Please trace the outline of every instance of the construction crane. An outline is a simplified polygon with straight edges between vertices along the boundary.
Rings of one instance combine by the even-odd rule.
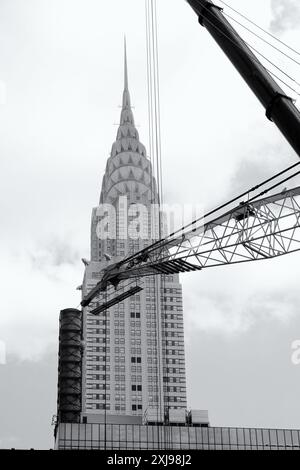
[[[190,224],[117,263],[112,263],[102,271],[100,281],[81,302],[82,307],[88,306],[101,292],[107,292],[111,286],[117,287],[122,281],[130,279],[139,279],[147,276],[172,274],[202,270],[206,268],[269,259],[285,255],[300,250],[300,187],[277,191],[287,181],[300,174],[298,162],[239,196],[206,214],[201,221],[195,219]],[[300,113],[289,96],[287,96],[223,15],[220,7],[207,0],[186,0],[197,14],[200,24],[207,29],[234,65],[265,108],[267,118],[274,122],[300,158]],[[115,304],[136,293],[142,287],[136,286],[110,299],[94,309],[91,313],[98,314]],[[278,189],[273,195],[266,194]]]

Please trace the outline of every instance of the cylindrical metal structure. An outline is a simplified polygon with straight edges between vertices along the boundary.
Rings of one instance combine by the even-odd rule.
[[[82,396],[82,311],[75,309],[65,309],[60,312],[59,329],[59,345],[58,368],[58,387],[57,410],[57,423],[80,423]]]
[[[191,6],[199,17],[199,21],[209,32],[233,64],[265,108],[267,117],[274,122],[298,155],[300,158],[300,113],[293,103],[292,99],[288,97],[277,83],[272,77],[247,45],[223,15],[220,7],[207,0],[186,0]]]

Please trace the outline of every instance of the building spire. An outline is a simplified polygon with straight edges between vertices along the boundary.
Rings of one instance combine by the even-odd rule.
[[[128,76],[127,59],[127,48],[126,41],[126,37],[124,34],[124,90],[127,90],[128,92]]]
[[[121,120],[121,124],[124,124],[125,122],[129,122],[133,125],[134,125],[134,121],[132,113],[131,106],[130,95],[128,85],[128,76],[127,55],[127,51],[126,36],[124,36],[124,83],[123,100],[122,107]]]
[[[139,134],[135,126],[133,112],[132,112],[129,89],[128,86],[128,75],[127,56],[127,52],[126,37],[124,37],[124,81],[123,100],[121,114],[120,119],[120,123],[117,134],[117,138],[112,147],[111,156],[115,156],[121,153],[125,152],[132,151],[141,155],[146,156],[146,150],[144,146],[140,143],[139,138]]]

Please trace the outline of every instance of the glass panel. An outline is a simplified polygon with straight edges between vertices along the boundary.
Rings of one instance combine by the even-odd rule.
[[[214,433],[215,445],[215,449],[220,450],[223,448],[222,431],[222,429],[220,428],[214,428],[215,432]]]
[[[270,450],[270,439],[269,430],[265,429],[264,428],[262,432],[263,436],[263,446],[264,450]]]
[[[127,447],[127,442],[126,429],[126,425],[121,425],[119,426],[119,430],[120,448],[122,449],[126,449]]]
[[[293,449],[295,450],[299,449],[299,434],[297,430],[292,430],[292,437]]]
[[[256,435],[258,450],[263,450],[263,441],[262,430],[260,429],[256,429]]]
[[[133,426],[131,425],[127,425],[126,428],[127,447],[130,449],[131,447],[132,449],[133,439]]]
[[[147,449],[147,428],[146,426],[142,426],[141,429],[141,449]]]
[[[250,429],[250,433],[251,445],[253,450],[257,450],[258,449],[257,442],[257,436],[256,429]]]
[[[196,433],[196,437],[197,449],[199,450],[203,449],[203,441],[202,428],[200,427],[196,427],[195,429]]]
[[[285,430],[284,432],[285,436],[286,448],[286,450],[292,450],[292,435],[290,430]]]
[[[102,424],[98,425],[96,424],[92,424],[91,427],[91,438],[93,447],[97,448],[96,447],[97,444],[100,440],[100,445],[102,449],[104,448],[105,436],[105,426]]]
[[[133,424],[133,449],[136,449],[134,450],[140,449],[140,426],[134,426]]]
[[[89,446],[91,446],[92,434],[92,424],[86,424],[85,426],[86,430],[85,441],[88,442],[89,442]],[[99,440],[99,432],[97,432],[97,436],[96,437],[98,442]],[[97,428],[98,430],[98,427]]]
[[[245,446],[246,450],[250,450],[252,449],[251,445],[250,430],[251,429],[244,429],[244,438]]]
[[[187,448],[187,444],[189,443],[188,439],[188,435],[187,428],[185,427],[181,427],[180,425],[181,438],[181,442],[185,449]]]
[[[146,426],[147,431],[148,449],[155,449],[154,442],[154,438],[153,427],[151,426]]]
[[[277,434],[276,430],[270,430],[271,449],[272,450],[276,450],[278,449]]]
[[[284,431],[282,430],[277,430],[277,432],[278,446],[279,450],[284,450],[285,448],[285,440]]]
[[[222,433],[222,437],[223,449],[225,449],[229,450],[230,448],[229,430],[228,428],[221,428]]]
[[[196,449],[196,441],[197,443],[196,436],[196,428],[194,427],[190,427],[189,425],[189,437],[191,449]]]
[[[179,449],[181,448],[180,439],[181,439],[180,432],[180,428],[175,426],[172,426],[172,440],[171,445],[172,449]]]
[[[112,428],[112,447],[113,449],[117,449],[120,448],[120,426],[118,425],[113,425]]]
[[[201,447],[205,450],[208,450],[209,448],[209,443],[208,428],[201,428],[202,438],[203,447]]]
[[[244,430],[242,429],[237,429],[237,433],[238,445],[239,450],[243,450],[245,448],[244,435]]]
[[[230,428],[229,433],[230,431],[230,445],[231,449],[236,450],[238,449],[238,442],[237,429],[235,428]]]
[[[209,445],[209,449],[214,450],[216,449],[215,444],[215,435],[214,430],[216,429],[212,428],[208,428],[208,433]]]

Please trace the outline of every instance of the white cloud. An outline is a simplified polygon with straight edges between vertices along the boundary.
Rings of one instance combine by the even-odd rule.
[[[224,334],[225,336],[245,334],[250,330],[260,325],[263,329],[271,322],[282,324],[292,323],[298,314],[298,307],[300,303],[300,296],[297,285],[297,278],[300,274],[298,252],[290,255],[276,259],[254,263],[247,263],[242,266],[229,266],[204,270],[200,273],[189,275],[182,279],[183,284],[186,331],[188,339],[196,331],[200,332]]]
[[[35,249],[35,259],[34,263],[31,256],[25,252],[17,254],[5,253],[1,249],[1,276],[0,281],[2,289],[2,313],[0,317],[0,338],[6,345],[6,354],[14,354],[23,359],[37,359],[50,348],[57,349],[59,311],[66,307],[75,307],[80,301],[80,296],[75,293],[76,283],[80,284],[81,274],[81,266],[70,263],[67,258],[64,262],[60,257],[58,265],[53,253],[42,250],[42,256]]]
[[[298,0],[271,0],[271,5],[273,17],[271,23],[271,28],[272,32],[277,33],[281,33],[287,30],[297,28],[299,27],[300,19],[300,6]]]

